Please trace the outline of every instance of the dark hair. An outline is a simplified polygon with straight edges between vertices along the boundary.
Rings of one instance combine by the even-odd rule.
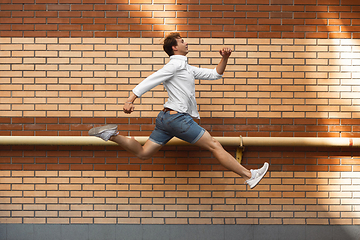
[[[176,33],[170,33],[165,39],[163,44],[163,48],[166,53],[170,56],[174,55],[174,52],[172,48],[173,46],[177,46],[177,40],[175,39],[181,38],[180,34],[175,32]]]

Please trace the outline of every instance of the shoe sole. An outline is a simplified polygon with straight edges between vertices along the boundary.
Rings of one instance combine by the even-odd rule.
[[[116,126],[118,125],[112,124],[103,126],[99,127],[96,127],[89,130],[88,134],[91,136],[95,136],[102,133],[103,132],[107,130],[114,130],[118,127]]]
[[[258,185],[258,184],[263,178],[266,174],[268,170],[269,166],[270,165],[266,162],[265,161],[264,166],[266,166],[266,171],[261,175],[262,176],[258,179],[259,180],[254,183],[256,184],[249,188],[252,189]]]

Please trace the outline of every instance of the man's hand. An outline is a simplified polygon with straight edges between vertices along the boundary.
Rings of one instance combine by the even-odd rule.
[[[222,57],[222,58],[216,68],[217,73],[221,75],[224,73],[227,63],[229,57],[230,57],[232,50],[233,49],[228,48],[224,48],[219,51],[219,52]]]
[[[134,110],[134,104],[130,102],[126,102],[123,107],[123,109],[124,113],[129,114],[133,112]]]
[[[229,58],[230,54],[231,56],[232,49],[228,48],[224,48],[219,51],[220,55],[224,58]]]

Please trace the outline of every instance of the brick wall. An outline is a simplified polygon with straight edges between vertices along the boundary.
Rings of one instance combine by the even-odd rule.
[[[359,137],[359,39],[359,2],[350,0],[314,1],[249,1],[115,1],[12,1],[2,0],[0,8],[0,136],[87,136],[87,130],[93,126],[109,123],[118,124],[121,135],[148,136],[154,127],[154,118],[167,98],[161,85],[137,100],[135,112],[131,116],[121,113],[122,106],[131,89],[144,78],[169,61],[161,49],[160,39],[169,31],[180,31],[190,44],[189,62],[193,65],[213,68],[219,61],[218,50],[225,45],[234,49],[224,78],[214,81],[196,81],[198,102],[201,118],[198,122],[214,136],[311,137]],[[257,188],[249,190],[240,178],[227,171],[216,162],[209,152],[190,146],[166,146],[150,160],[142,161],[117,147],[41,146],[0,146],[0,223],[47,224],[195,224],[360,225],[359,186],[360,159],[358,148],[246,147],[243,163],[247,168],[257,168],[265,161],[270,162],[270,172]],[[237,148],[225,147],[232,155]]]
[[[357,174],[349,172],[271,172],[255,190],[251,191],[243,184],[243,180],[228,172],[189,171],[55,171],[1,171],[2,210],[1,215],[1,223],[48,224],[271,224],[346,225],[359,225],[359,196],[357,192],[359,181]]]
[[[269,38],[359,38],[360,23],[359,18],[360,3],[355,0],[158,0],[45,0],[2,0],[0,6],[1,28],[0,37],[164,37],[164,32],[175,31],[182,32],[184,36],[192,37]]]
[[[348,39],[227,39],[189,38],[189,64],[213,69],[220,60],[218,50],[225,46],[235,49],[223,78],[215,81],[196,81],[199,107],[202,117],[299,118],[358,118],[359,90],[357,80],[360,76],[356,70],[360,67],[358,40]],[[127,98],[131,89],[144,78],[160,68],[169,60],[162,50],[161,39],[139,38],[1,38],[1,95],[2,99],[0,112],[1,116],[18,117],[129,117],[122,112],[122,105]],[[155,117],[168,97],[161,85],[146,94],[138,101],[137,111],[130,117]]]

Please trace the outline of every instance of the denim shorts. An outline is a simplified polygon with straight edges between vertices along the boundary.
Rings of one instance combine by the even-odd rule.
[[[154,130],[150,136],[149,139],[157,144],[164,145],[175,136],[176,137],[192,144],[196,143],[200,139],[204,133],[205,129],[198,125],[189,114],[185,113],[170,114],[170,112],[161,111],[158,115],[156,119],[156,125]]]

